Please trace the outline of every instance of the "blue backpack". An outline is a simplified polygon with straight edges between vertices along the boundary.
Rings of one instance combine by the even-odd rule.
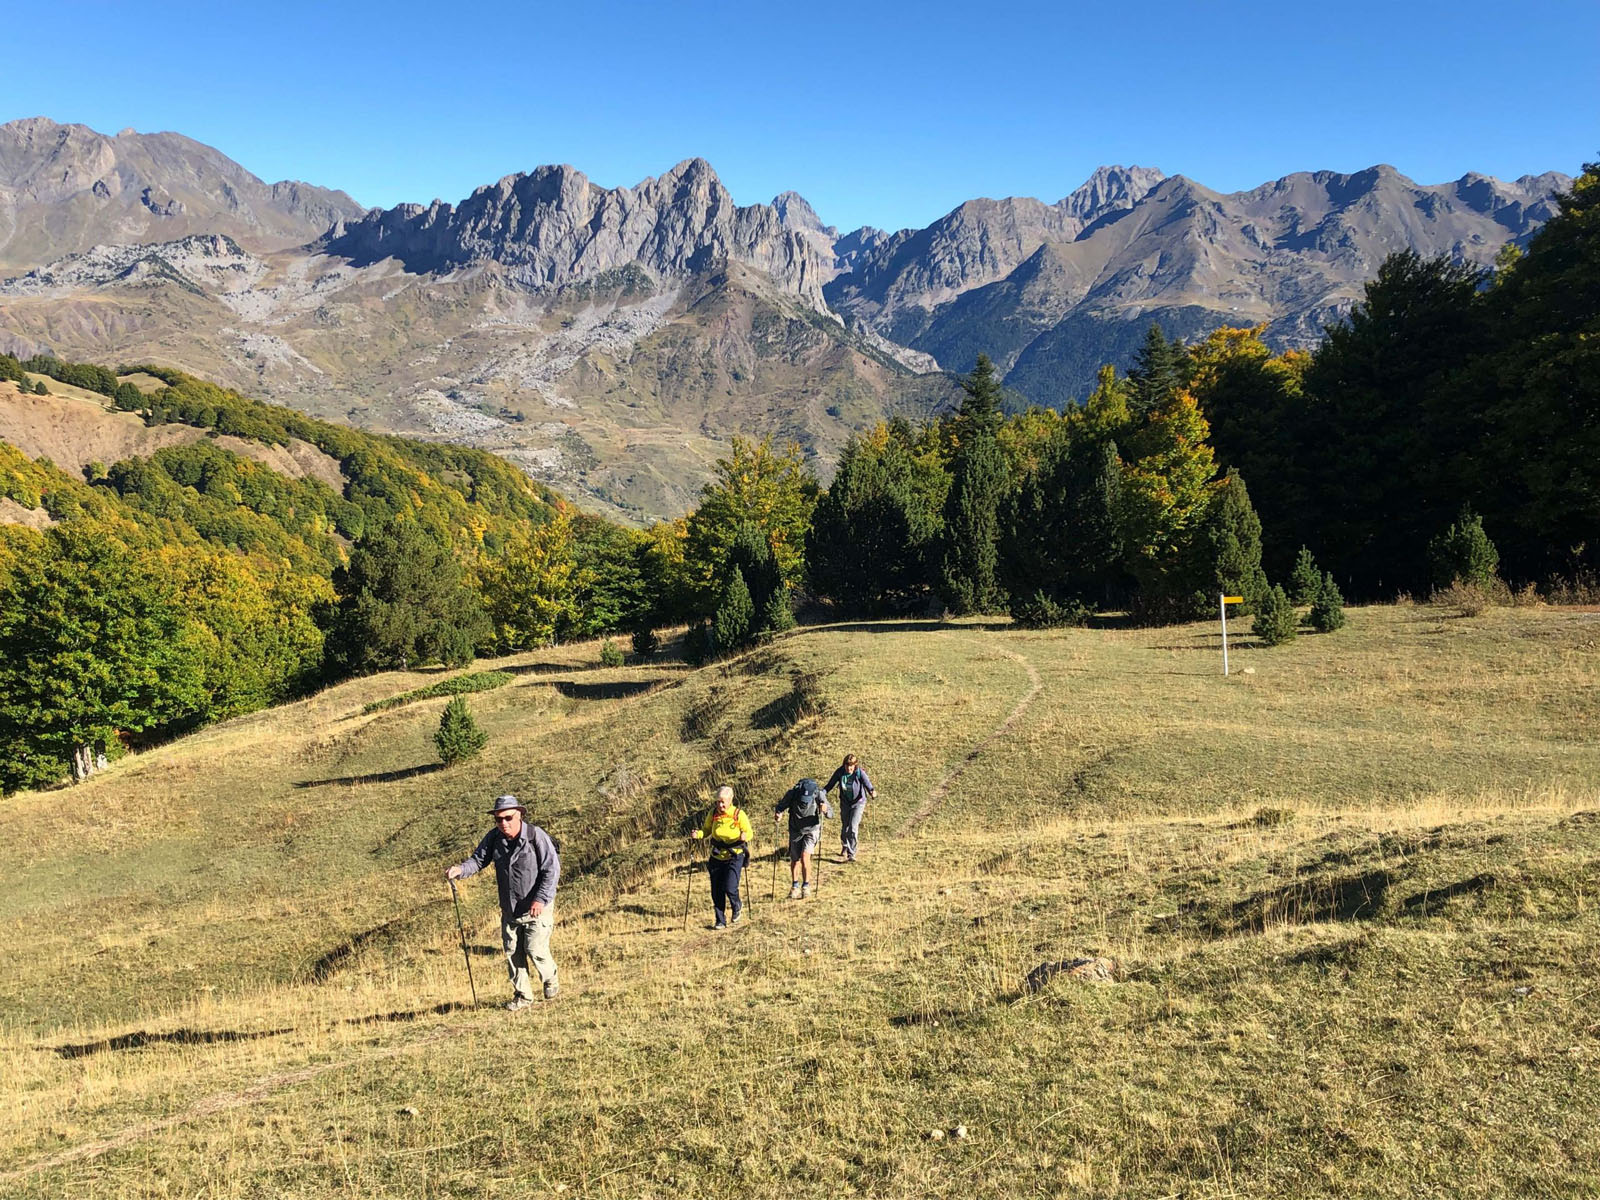
[[[790,815],[798,821],[807,822],[817,818],[823,795],[821,788],[817,781],[811,778],[805,778],[798,781],[791,793]]]

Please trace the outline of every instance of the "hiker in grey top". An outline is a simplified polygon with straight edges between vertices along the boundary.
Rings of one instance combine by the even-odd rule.
[[[850,752],[823,787],[825,792],[838,788],[841,824],[841,859],[845,862],[856,862],[860,826],[865,810],[867,797],[875,798],[875,790],[865,770],[859,766],[858,756]]]
[[[833,814],[825,793],[813,778],[799,780],[784,796],[774,808],[774,821],[784,812],[788,811],[789,856],[791,871],[791,899],[809,898],[812,888],[811,857],[820,840],[821,822],[824,816],[831,818]]]
[[[448,880],[469,878],[491,862],[495,868],[501,912],[503,946],[514,996],[506,1008],[515,1012],[532,1004],[535,999],[528,970],[530,962],[540,979],[545,1000],[554,999],[559,991],[557,968],[549,950],[560,865],[556,847],[545,831],[525,820],[526,811],[514,795],[499,796],[490,812],[496,823],[466,860],[446,871]]]

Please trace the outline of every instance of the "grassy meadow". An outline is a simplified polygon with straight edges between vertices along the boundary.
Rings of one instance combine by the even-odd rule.
[[[357,1197],[1592,1196],[1600,1182],[1600,613],[1529,606],[1463,616],[1427,605],[1350,609],[1347,629],[1268,651],[1240,641],[1224,679],[1214,626],[1028,631],[920,621],[811,627],[731,661],[694,671],[673,660],[606,670],[593,643],[479,665],[509,676],[468,699],[491,741],[480,759],[442,769],[430,740],[448,696],[394,699],[439,683],[439,672],[387,673],[215,727],[121,763],[85,786],[0,800],[0,1197]],[[516,791],[563,846],[555,941],[564,992],[557,1002],[509,1016],[491,875],[462,885],[480,1009],[473,1009],[444,871],[482,836],[490,797]],[[853,749],[877,783],[857,865],[825,864],[814,900],[771,902],[772,802],[800,775],[825,776]],[[748,924],[714,934],[704,873],[687,874],[688,830],[720,782],[733,783],[759,833]],[[1042,965],[1097,955],[1117,960],[1114,980],[1028,979]]]

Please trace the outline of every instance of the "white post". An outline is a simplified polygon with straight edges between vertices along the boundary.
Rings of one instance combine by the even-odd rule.
[[[1223,665],[1223,676],[1229,675],[1227,639],[1226,608],[1226,601],[1225,594],[1219,594],[1219,607],[1221,618]]]

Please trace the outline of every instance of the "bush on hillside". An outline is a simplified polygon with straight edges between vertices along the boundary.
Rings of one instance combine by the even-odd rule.
[[[1324,575],[1313,596],[1307,620],[1311,628],[1321,633],[1333,632],[1344,625],[1343,597],[1330,572]]]
[[[1027,628],[1042,629],[1084,625],[1090,612],[1082,603],[1072,598],[1061,602],[1042,591],[1036,591],[1021,599],[1013,598],[1010,607],[1012,618],[1017,625]]]
[[[726,653],[747,643],[753,631],[755,613],[751,596],[741,571],[735,567],[724,589],[711,628],[711,650],[715,653]]]
[[[621,667],[624,663],[624,654],[620,646],[610,638],[606,638],[602,643],[599,654],[599,660],[602,667]]]
[[[1263,645],[1274,646],[1291,641],[1296,635],[1297,616],[1294,607],[1281,585],[1274,585],[1264,593],[1259,607],[1254,616],[1253,632]]]
[[[1458,582],[1488,589],[1493,587],[1499,562],[1498,552],[1484,530],[1481,518],[1469,508],[1464,508],[1456,521],[1428,543],[1428,559],[1434,587],[1445,589]]]
[[[641,660],[648,660],[654,658],[659,651],[659,640],[655,632],[647,626],[641,626],[632,633],[632,648],[636,657]]]
[[[1296,561],[1291,573],[1288,593],[1294,603],[1298,606],[1308,605],[1313,603],[1322,585],[1322,576],[1309,549],[1303,545],[1299,551]]]
[[[482,751],[487,742],[487,735],[475,722],[464,696],[457,696],[451,700],[444,711],[434,741],[441,759],[447,766],[473,758]]]

